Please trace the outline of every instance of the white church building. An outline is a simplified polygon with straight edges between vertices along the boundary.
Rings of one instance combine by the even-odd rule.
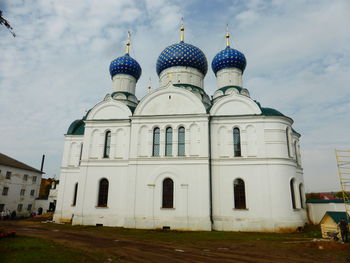
[[[140,100],[135,95],[136,84],[141,74],[141,68],[138,62],[129,55],[130,40],[128,41],[125,54],[111,62],[112,93],[108,94],[81,119],[71,123],[65,138],[58,196],[54,220],[58,222],[71,222],[75,225],[99,225],[132,228],[155,229],[241,231],[293,231],[307,222],[299,141],[300,135],[292,128],[293,120],[275,109],[263,107],[251,97],[248,90],[243,87],[242,76],[246,66],[246,58],[242,53],[230,46],[230,35],[226,34],[227,46],[214,57],[211,66],[217,80],[216,92],[211,97],[204,91],[204,78],[208,70],[208,63],[205,55],[199,48],[184,42],[184,29],[182,25],[180,42],[169,46],[162,51],[155,66],[159,77],[159,88],[152,90]]]

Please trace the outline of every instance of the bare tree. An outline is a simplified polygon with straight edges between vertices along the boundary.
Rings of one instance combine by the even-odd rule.
[[[16,37],[16,35],[13,31],[13,29],[9,23],[5,18],[3,18],[2,14],[2,10],[0,10],[0,24],[4,25],[9,31],[13,36],[14,37]]]

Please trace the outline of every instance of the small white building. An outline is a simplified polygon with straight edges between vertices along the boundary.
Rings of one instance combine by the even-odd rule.
[[[7,210],[16,211],[17,216],[26,216],[33,212],[35,200],[38,197],[41,179],[43,172],[16,160],[4,154],[0,153],[0,211]]]
[[[208,69],[207,59],[199,48],[184,42],[182,26],[181,31],[181,41],[164,49],[157,60],[156,68],[159,76],[159,88],[152,90],[139,101],[135,95],[136,84],[141,74],[141,68],[137,61],[129,56],[129,41],[126,54],[112,61],[110,67],[112,82],[112,93],[108,94],[81,119],[71,123],[65,138],[57,205],[54,221],[70,221],[74,224],[89,225],[98,224],[131,228],[162,229],[244,231],[292,231],[306,223],[306,217],[303,175],[299,143],[300,134],[292,129],[293,120],[275,109],[263,107],[255,100],[251,98],[248,90],[243,87],[242,79],[246,64],[245,55],[230,46],[228,32],[226,48],[218,53],[212,61],[212,68],[218,82],[214,95],[209,97],[204,88],[204,78]]]
[[[345,207],[344,200],[342,199],[319,199],[315,200],[308,200],[306,201],[309,220],[312,224],[319,224],[322,219],[325,215],[327,211],[332,212],[345,212]]]

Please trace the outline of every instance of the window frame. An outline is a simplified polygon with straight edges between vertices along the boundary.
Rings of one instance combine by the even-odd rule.
[[[186,131],[184,127],[182,126],[181,125],[178,129],[178,156],[183,156],[187,155],[185,153],[185,140],[186,136],[185,133]],[[180,151],[180,147],[182,147],[183,145],[183,152]],[[183,134],[183,140],[182,137],[180,141],[180,135]],[[182,131],[183,129],[183,133]]]
[[[104,178],[101,178],[98,185],[98,194],[97,207],[108,207],[108,199],[109,187],[109,183],[108,179]],[[106,184],[104,185],[101,183],[106,182]]]
[[[300,206],[303,210],[304,208],[304,204],[303,189],[303,183],[300,183],[298,189],[299,187],[299,194],[300,202]]]
[[[6,179],[10,180],[12,175],[12,172],[11,171],[7,171],[5,176],[5,180]]]
[[[296,202],[295,187],[295,178],[291,178],[290,181],[290,192],[292,204],[292,208],[293,210],[297,209]]]
[[[23,204],[18,204],[17,209],[18,212],[21,212],[23,209]]]
[[[168,177],[167,177],[163,179],[162,184],[162,204],[161,208],[164,209],[173,209],[174,207],[174,182],[172,178]],[[168,184],[169,183],[171,184]]]
[[[4,196],[8,196],[9,188],[10,187],[3,187],[2,195]]]
[[[153,139],[152,144],[152,156],[155,157],[159,157],[160,155],[160,129],[159,127],[155,127],[153,130],[153,134],[152,139]],[[157,139],[157,143],[156,140],[156,135],[158,135]],[[157,155],[156,152],[156,148],[157,150]]]
[[[172,156],[173,144],[173,131],[172,127],[168,127],[166,128],[165,137],[165,156]]]
[[[23,176],[23,180],[26,181],[28,180],[28,174],[24,174]]]
[[[108,129],[105,133],[104,147],[103,158],[110,158],[111,139],[111,131],[109,130]]]
[[[74,187],[73,198],[72,206],[76,206],[77,196],[78,186],[78,182],[77,182]]]
[[[233,130],[233,143],[234,157],[242,157],[241,142],[241,133],[239,127],[234,127]],[[234,132],[237,131],[238,131],[238,133]],[[238,137],[238,141],[237,143],[237,139]]]
[[[31,189],[30,194],[30,196],[34,196],[35,194],[35,189]]]
[[[239,210],[245,210],[247,209],[246,198],[246,192],[245,181],[241,178],[237,178],[233,180],[234,204],[234,209]],[[239,184],[235,182],[239,182],[241,184]]]
[[[20,192],[20,196],[24,196],[25,194],[25,189],[21,189]]]

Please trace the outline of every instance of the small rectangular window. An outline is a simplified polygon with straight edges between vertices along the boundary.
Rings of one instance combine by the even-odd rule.
[[[25,189],[21,189],[20,194],[22,196],[26,195],[25,194]]]
[[[22,211],[23,205],[24,204],[18,204],[17,211],[20,212]]]
[[[28,204],[27,211],[31,211],[32,209],[32,204]]]
[[[6,179],[11,179],[11,173],[12,172],[8,171],[6,173]]]
[[[8,189],[8,187],[4,187],[2,193],[3,196],[7,196],[8,194],[9,187]]]
[[[0,204],[0,212],[4,211],[5,204]]]
[[[35,183],[37,179],[37,176],[33,176],[32,178],[32,182]]]
[[[30,193],[31,196],[34,196],[35,192],[35,190],[31,190]]]
[[[23,180],[26,181],[27,181],[28,177],[28,175],[26,174],[23,175]]]

